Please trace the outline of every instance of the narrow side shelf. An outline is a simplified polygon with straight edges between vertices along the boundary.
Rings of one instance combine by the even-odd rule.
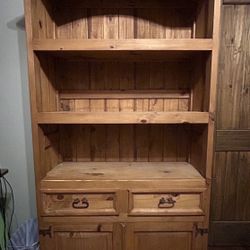
[[[33,50],[38,51],[211,51],[213,48],[213,39],[125,39],[121,40],[117,39],[88,39],[82,40],[78,39],[59,39],[55,40],[51,39],[45,39],[41,40],[37,39],[33,41],[32,46]]]
[[[166,188],[175,191],[201,191],[206,189],[206,185],[205,180],[195,168],[190,164],[186,162],[63,162],[48,172],[46,176],[41,182],[41,189],[43,192],[66,191],[76,191],[81,189],[90,188],[94,189],[97,188],[124,188],[131,189],[138,188],[151,189],[155,188],[162,189]]]
[[[182,124],[186,123],[195,124],[207,124],[209,121],[209,112],[80,112],[39,112],[37,115],[37,123],[42,124]]]

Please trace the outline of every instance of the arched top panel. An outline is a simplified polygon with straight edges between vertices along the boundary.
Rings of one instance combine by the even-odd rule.
[[[90,1],[78,0],[56,0],[52,1],[44,0],[32,0],[33,16],[33,38],[38,39],[47,39],[45,38],[54,39],[166,39],[211,38],[212,34],[213,1],[203,0],[189,0],[191,1],[177,0],[166,1],[160,0],[131,0],[127,1],[123,0],[112,1],[104,0],[94,0]]]

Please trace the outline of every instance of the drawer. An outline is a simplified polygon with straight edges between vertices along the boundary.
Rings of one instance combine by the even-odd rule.
[[[59,215],[113,215],[118,215],[119,209],[117,206],[117,193],[115,192],[113,193],[52,193],[42,194],[42,199],[43,213],[46,215],[56,216]]]
[[[152,215],[156,216],[167,215],[204,215],[203,211],[201,207],[201,193],[141,193],[131,192],[129,200],[129,210],[130,208],[129,215]]]

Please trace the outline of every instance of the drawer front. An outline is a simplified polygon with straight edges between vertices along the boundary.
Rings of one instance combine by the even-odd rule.
[[[135,193],[131,192],[129,202],[130,202],[129,206],[130,210],[129,215],[153,215],[157,216],[166,215],[202,215],[204,214],[201,208],[201,194],[197,193],[193,194],[183,193]]]
[[[119,212],[117,206],[117,195],[114,191],[114,193],[77,193],[71,194],[65,193],[47,194],[43,194],[43,211],[45,215],[57,216],[58,215],[114,215],[118,215]]]

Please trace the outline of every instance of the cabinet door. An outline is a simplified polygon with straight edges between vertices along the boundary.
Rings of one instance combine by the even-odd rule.
[[[164,223],[160,222],[152,222],[148,223],[135,223],[127,226],[126,235],[127,235],[126,240],[126,250],[150,250],[154,249],[161,250],[191,250],[195,248],[193,248],[194,240],[194,228],[192,223],[174,223],[168,222]]]
[[[88,250],[118,250],[121,248],[117,244],[119,238],[116,234],[115,226],[112,224],[93,224],[89,225],[85,225],[77,226],[58,226],[52,227],[52,232],[50,236],[40,236],[41,250],[83,250],[81,249]]]

